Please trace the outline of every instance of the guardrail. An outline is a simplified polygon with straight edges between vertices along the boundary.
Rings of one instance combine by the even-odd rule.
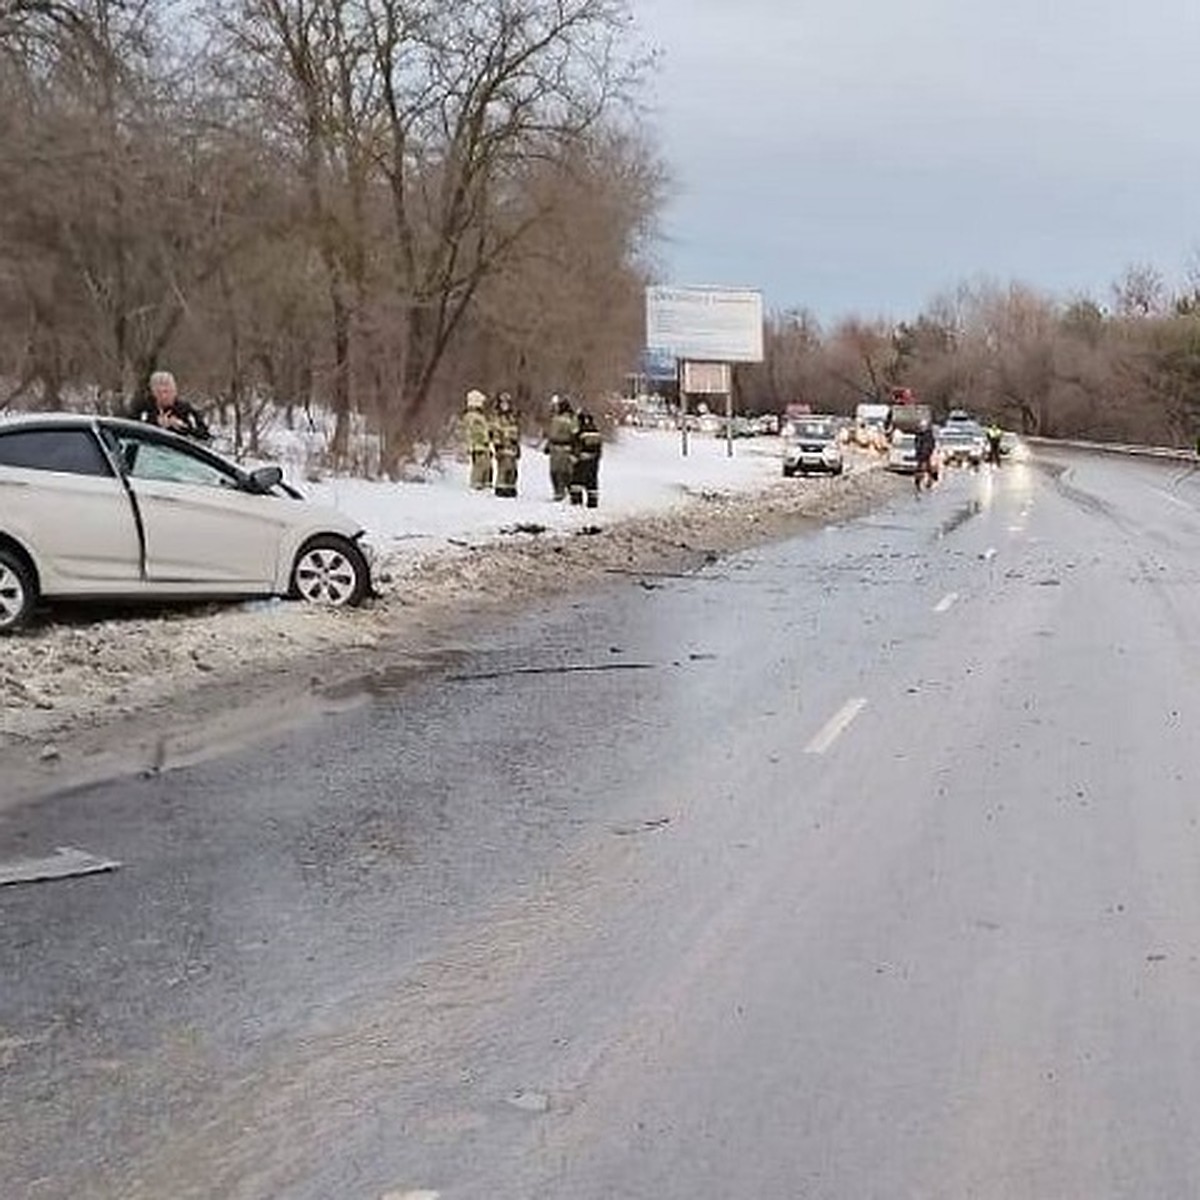
[[[1165,447],[1160,447],[1066,439],[1035,437],[1022,437],[1027,444],[1037,447],[1071,449],[1086,451],[1156,459],[1169,461],[1200,462],[1200,454],[1193,450]]]

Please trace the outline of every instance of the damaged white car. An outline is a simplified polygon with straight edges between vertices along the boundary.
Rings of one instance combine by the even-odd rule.
[[[151,426],[121,419],[64,414],[19,417],[0,422],[0,634],[24,625],[40,600],[222,598],[284,595],[333,606],[358,605],[371,591],[370,561],[360,526],[342,512],[305,501],[284,483],[278,466],[246,471],[189,440]]]

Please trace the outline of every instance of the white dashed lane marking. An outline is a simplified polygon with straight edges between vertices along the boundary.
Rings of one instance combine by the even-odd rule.
[[[866,698],[855,698],[848,701],[827,723],[805,748],[805,754],[822,755],[831,747],[865,707],[867,703]]]
[[[959,599],[959,594],[956,592],[950,592],[945,596],[934,606],[933,611],[938,614],[943,614],[949,611]]]

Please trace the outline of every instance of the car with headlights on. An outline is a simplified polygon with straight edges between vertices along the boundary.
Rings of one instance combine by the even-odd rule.
[[[0,634],[24,625],[40,600],[130,600],[287,596],[335,607],[359,605],[372,591],[370,555],[359,523],[339,511],[306,501],[284,483],[281,469],[273,465],[247,471],[206,448],[173,433],[133,421],[72,413],[10,418],[0,422]]]
[[[815,473],[842,475],[844,468],[844,458],[837,424],[833,419],[809,417],[793,420],[792,431],[785,442],[783,453],[783,476],[790,477]]]
[[[948,420],[938,432],[938,444],[943,464],[949,465],[964,465],[975,468],[981,466],[986,454],[986,436],[982,427],[971,421],[962,420],[952,421]]]

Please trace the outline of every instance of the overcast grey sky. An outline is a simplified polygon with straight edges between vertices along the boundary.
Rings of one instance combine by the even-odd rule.
[[[866,315],[913,316],[937,293],[974,276],[1017,279],[1065,296],[1085,292],[1107,302],[1110,284],[1130,262],[1151,262],[1173,280],[1181,277],[1200,240],[1200,0],[634,0],[642,31],[663,55],[650,113],[675,178],[662,256],[669,282],[761,286],[771,307],[808,306],[825,320],[851,311]]]

